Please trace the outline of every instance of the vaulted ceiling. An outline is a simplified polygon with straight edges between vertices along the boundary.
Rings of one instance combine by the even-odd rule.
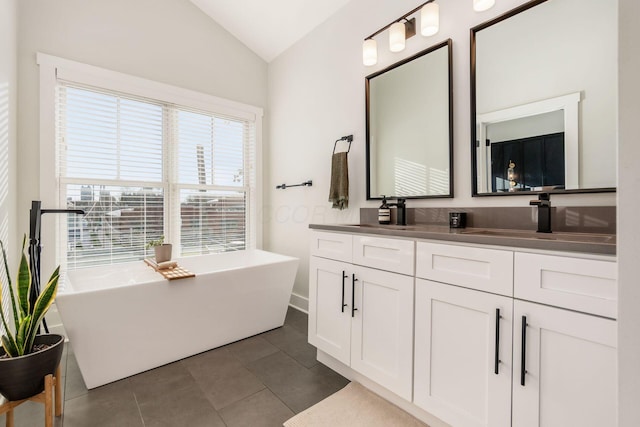
[[[298,41],[351,0],[196,0],[190,0],[198,7],[267,62],[271,61],[281,53]]]

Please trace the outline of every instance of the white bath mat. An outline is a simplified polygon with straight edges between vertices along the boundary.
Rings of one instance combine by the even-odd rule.
[[[419,421],[412,416],[368,390],[360,384],[352,382],[342,389],[313,406],[298,414],[284,423],[284,427],[418,427],[428,427],[427,425]]]

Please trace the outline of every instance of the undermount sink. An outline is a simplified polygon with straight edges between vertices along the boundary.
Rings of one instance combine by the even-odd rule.
[[[499,229],[468,229],[461,232],[462,234],[490,236],[509,238],[522,238],[544,240],[555,240],[572,242],[591,243],[599,243],[616,244],[615,235],[576,233],[559,232],[549,233],[539,233],[534,231]]]

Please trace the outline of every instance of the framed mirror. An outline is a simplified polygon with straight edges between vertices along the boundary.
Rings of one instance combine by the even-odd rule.
[[[472,186],[474,196],[529,194],[533,192],[572,193],[615,191],[616,180],[617,124],[617,0],[532,0],[494,19],[471,29],[471,98]]]
[[[452,62],[451,58],[452,44],[450,39],[366,77],[366,147],[367,169],[367,199],[381,199],[383,195],[389,198],[430,198],[453,197],[453,179]]]

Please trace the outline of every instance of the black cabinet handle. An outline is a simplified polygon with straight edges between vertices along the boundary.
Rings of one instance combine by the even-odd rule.
[[[499,353],[500,331],[500,321],[501,317],[499,307],[496,310],[496,321],[495,328],[496,326],[495,337],[495,361],[494,372],[497,376],[499,373]]]
[[[355,274],[352,274],[352,307],[351,314],[353,318],[355,315],[355,311],[359,310],[355,307],[355,283],[358,279],[355,276]]]
[[[526,316],[522,316],[522,334],[521,369],[521,386],[525,386],[525,375],[527,371],[525,367],[526,361],[526,334],[527,320]]]
[[[341,308],[341,312],[344,313],[344,307],[348,306],[345,303],[345,279],[349,276],[347,275],[346,275],[344,269],[342,272],[342,293]]]

